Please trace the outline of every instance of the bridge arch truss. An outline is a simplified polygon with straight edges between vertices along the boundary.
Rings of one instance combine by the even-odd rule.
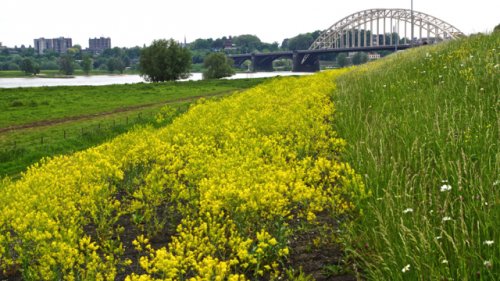
[[[370,9],[354,13],[340,20],[324,31],[320,35],[309,48],[309,50],[343,48],[355,48],[375,46],[382,46],[404,44],[410,44],[412,40],[416,44],[428,43],[432,43],[445,40],[454,39],[465,35],[462,32],[452,25],[437,18],[424,13],[407,9]]]

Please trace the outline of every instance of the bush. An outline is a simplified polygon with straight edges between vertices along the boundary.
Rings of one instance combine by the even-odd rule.
[[[172,81],[189,77],[191,62],[191,56],[189,51],[187,48],[183,48],[172,39],[168,40],[156,40],[148,47],[142,49],[140,60],[140,73],[147,81],[154,82]]]
[[[217,79],[230,76],[236,72],[232,68],[233,62],[229,59],[222,53],[211,53],[205,58],[204,62],[204,66],[207,70],[203,74],[203,79]]]

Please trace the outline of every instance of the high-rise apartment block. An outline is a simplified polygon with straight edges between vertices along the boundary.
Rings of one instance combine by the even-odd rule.
[[[72,47],[72,39],[70,38],[59,37],[59,38],[48,39],[44,38],[34,39],[34,47],[36,52],[41,55],[42,54],[47,50],[52,50],[60,54],[68,52],[67,51],[67,49]]]
[[[89,51],[91,51],[93,53],[101,53],[105,50],[107,49],[111,49],[111,40],[109,37],[105,38],[103,37],[99,37],[101,38],[95,38],[93,39],[89,38]]]

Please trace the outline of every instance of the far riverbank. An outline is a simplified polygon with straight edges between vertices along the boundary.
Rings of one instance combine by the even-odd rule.
[[[119,84],[125,84],[144,83],[146,82],[140,75],[136,74],[131,75],[126,74],[122,75],[102,75],[80,76],[74,76],[74,78],[60,78],[62,77],[42,79],[33,77],[13,78],[0,78],[0,88],[36,87],[42,87],[46,86],[50,87],[57,86],[95,86]],[[303,73],[283,71],[284,72],[260,72],[238,73],[228,78],[229,79],[237,79],[260,78],[280,76],[302,75],[306,75],[311,73]],[[190,81],[188,80],[196,81],[202,79],[202,73],[192,73],[190,77],[181,81]]]

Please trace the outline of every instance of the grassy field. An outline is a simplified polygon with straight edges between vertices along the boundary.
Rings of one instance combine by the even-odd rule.
[[[85,114],[94,114],[116,110],[127,107],[152,104],[174,99],[187,98],[209,94],[220,93],[250,87],[264,81],[259,79],[240,79],[235,81],[223,80],[176,82],[169,82],[158,84],[139,83],[135,84],[102,86],[98,87],[92,86],[80,86],[76,87],[68,86],[7,89],[0,89],[0,129],[9,126],[29,123],[44,120],[64,118],[68,118]]]
[[[364,215],[354,222],[345,242],[349,253],[367,280],[500,280],[500,161],[500,34],[490,36],[479,36],[433,46],[424,47],[396,54],[378,62],[354,69],[337,81],[338,89],[333,96],[337,111],[334,124],[337,131],[350,144],[344,157],[363,178],[372,196],[360,205]]]
[[[117,113],[100,117],[97,117],[51,125],[27,129],[16,130],[0,134],[0,177],[6,176],[17,177],[20,172],[25,170],[29,166],[37,162],[42,158],[71,153],[91,147],[110,140],[119,135],[137,127],[146,126],[162,126],[168,124],[173,118],[159,122],[156,121],[156,116],[165,105],[157,105],[148,108]],[[175,109],[175,116],[184,112],[188,109],[190,104],[197,99],[187,100],[188,101],[178,102],[173,101],[167,105]],[[207,98],[213,98],[208,95]]]
[[[188,109],[189,105],[200,97],[215,98],[231,94],[235,91],[244,89],[260,83],[263,79],[208,81],[174,83],[87,87],[53,87],[10,89],[0,89],[0,105],[3,109],[0,114],[0,177],[7,175],[14,176],[43,157],[69,153],[87,148],[106,141],[139,125],[165,125],[165,122],[156,123],[156,116],[160,109],[167,104],[176,110],[176,114],[180,114]]]

